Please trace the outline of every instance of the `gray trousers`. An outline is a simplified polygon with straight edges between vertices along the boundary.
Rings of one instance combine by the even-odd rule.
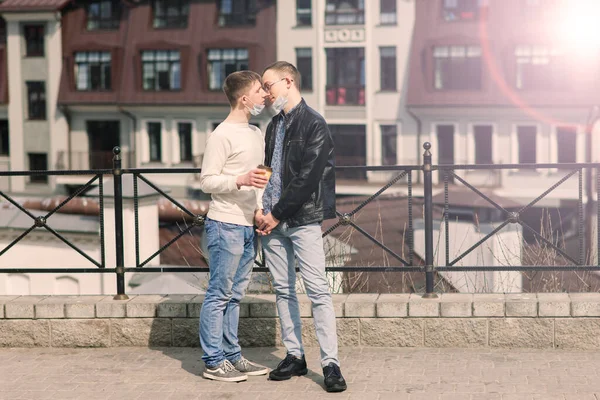
[[[339,365],[335,312],[325,272],[325,258],[321,228],[320,224],[313,224],[289,229],[286,224],[282,223],[275,228],[269,235],[261,237],[262,244],[265,254],[265,262],[273,277],[276,296],[276,303],[280,319],[282,339],[288,353],[298,357],[304,354],[302,342],[300,310],[296,292],[296,260],[298,261],[300,273],[308,296],[312,304],[312,311],[316,334],[321,352],[321,363],[323,367],[332,362]]]

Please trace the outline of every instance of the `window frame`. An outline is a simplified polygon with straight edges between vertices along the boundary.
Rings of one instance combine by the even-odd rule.
[[[211,48],[207,50],[207,85],[209,91],[221,91],[223,83],[228,75],[226,70],[227,66],[226,60],[227,61],[233,60],[236,65],[235,71],[246,69],[249,69],[249,64],[250,54],[248,48]],[[213,69],[215,63],[220,63],[220,81],[217,86],[213,86]],[[224,54],[228,51],[233,51],[235,55],[233,59],[224,58]],[[218,51],[220,59],[211,59],[211,53],[215,55]],[[240,52],[245,52],[246,56],[245,58],[239,57]]]
[[[223,27],[251,26],[256,25],[258,10],[256,2],[258,0],[219,0],[217,4],[218,6],[218,26]],[[229,2],[230,8],[228,12],[224,13],[224,6],[225,2]]]
[[[49,154],[45,153],[34,152],[30,153],[28,151],[27,156],[29,171],[48,170],[48,155]],[[48,184],[48,175],[29,175],[29,183],[38,184]],[[32,157],[36,157],[38,156],[43,156],[45,159],[45,163],[41,163],[46,165],[44,167],[32,169]],[[38,161],[43,161],[42,159]]]
[[[147,49],[141,51],[140,55],[141,59],[142,89],[145,92],[177,92],[182,90],[183,82],[182,72],[181,53],[180,49],[157,50],[159,49]],[[160,88],[160,74],[165,72],[169,73],[169,83],[168,88]],[[147,87],[146,84],[151,77],[146,74],[150,71],[145,66],[153,66],[152,71],[152,75],[153,83],[152,87]],[[159,70],[156,65],[161,63],[166,63],[168,66],[167,70]],[[175,65],[178,65],[178,85],[174,85],[175,81]],[[161,53],[166,53],[166,59],[159,59],[158,55]],[[146,54],[148,59],[144,60]],[[148,58],[152,54],[152,59]],[[174,59],[170,59],[172,55]]]
[[[46,81],[26,81],[27,91],[28,116],[28,120],[35,121],[40,121],[47,120],[47,106],[46,85]],[[32,98],[32,94],[37,94],[38,98],[34,100]],[[40,110],[36,113],[32,110]],[[33,104],[36,103],[41,103],[39,104]]]
[[[568,57],[565,52],[558,48],[550,45],[539,45],[523,44],[516,47],[514,52],[515,74],[515,78],[514,85],[517,90],[525,91],[548,90],[564,90],[569,88],[568,79],[569,74],[562,72],[561,69],[566,70]],[[549,79],[539,81],[531,80],[528,85],[526,79],[527,73],[525,70],[526,66],[532,69],[536,66],[539,70],[543,65],[545,74],[540,73],[538,74],[529,73],[529,76],[538,76],[546,75]]]
[[[385,92],[395,92],[398,90],[397,79],[397,50],[396,46],[379,46],[380,76],[380,91]],[[393,48],[393,56],[383,54],[387,51],[391,50]],[[385,62],[390,63],[386,68]],[[386,77],[390,81],[386,83]],[[393,65],[392,69],[391,62]]]
[[[151,120],[146,122],[146,132],[148,140],[148,163],[162,163],[163,150],[162,147],[162,141],[164,122],[162,121]],[[153,136],[156,136],[157,140],[157,157],[153,158],[152,146],[153,140]],[[158,132],[153,132],[149,127],[152,126],[157,125],[159,128]]]
[[[365,0],[326,0],[325,9],[325,25],[328,26],[351,25],[365,25]],[[350,11],[344,11],[340,12],[339,6],[343,3],[347,3],[350,2],[356,2],[356,6]],[[351,15],[355,21],[344,20],[343,17],[350,17]],[[340,15],[343,19],[340,20]]]
[[[178,141],[179,139],[179,163],[192,163],[194,158],[193,149],[194,124],[193,121],[185,120],[178,120],[176,122]],[[180,128],[183,125],[189,125],[189,146],[187,146],[189,150],[189,158],[187,157],[184,158],[182,135],[182,132]]]
[[[398,161],[398,125],[390,123],[391,124],[385,124],[381,123],[379,126],[381,141],[381,166],[388,166],[397,165]],[[385,146],[386,142],[385,137],[393,137],[393,157],[390,156],[386,157],[386,151],[387,147]],[[393,133],[385,130],[393,128]],[[393,162],[389,162],[387,161],[393,159]]]
[[[0,121],[0,157],[10,156],[10,141],[9,120],[5,119]]]
[[[494,164],[494,146],[493,148],[495,127],[493,124],[485,123],[475,123],[471,125],[471,130],[473,137],[473,154],[474,164],[479,165]],[[479,151],[478,153],[478,136],[481,137],[482,135],[476,131],[480,127],[485,127],[490,129],[489,136],[489,149],[485,149],[489,151],[489,160],[483,159],[485,160],[480,159],[480,155],[478,158]]]
[[[296,27],[310,27],[313,25],[312,10],[312,0],[296,0]],[[304,2],[308,3],[308,7],[300,7],[300,2]]]
[[[340,47],[338,48],[326,48],[326,72],[327,76],[326,87],[326,103],[328,106],[343,105],[358,106],[362,107],[366,105],[366,54],[364,47]],[[349,75],[342,69],[342,65],[355,69],[357,73],[353,83],[338,83],[344,80],[344,75]],[[357,90],[356,97],[356,102],[346,103],[345,94],[343,96],[343,103],[340,99],[341,96],[340,89],[344,89],[346,93],[348,89]],[[356,50],[358,54],[347,54],[352,50]],[[330,94],[333,89],[334,95]]]
[[[118,0],[96,0],[86,4],[86,30],[91,31],[95,31],[118,30],[120,27],[121,11],[122,13],[121,2]],[[111,4],[110,16],[102,15],[102,4]],[[93,18],[90,18],[91,14],[91,10],[94,5],[98,5],[98,15]],[[98,25],[95,27],[89,26],[94,22]]]
[[[397,0],[380,0],[380,4],[379,23],[380,26],[395,26],[398,24],[397,9]],[[393,3],[393,7],[389,6]],[[389,20],[385,19],[389,18]]]
[[[539,129],[537,125],[529,124],[517,124],[515,129],[517,145],[517,163],[522,164],[536,164],[538,159],[537,155],[538,141]],[[522,161],[522,152],[526,149],[522,149],[521,136],[524,132],[520,132],[520,128],[533,128],[535,131],[533,137],[534,146],[533,157],[534,155],[533,161]]]
[[[23,25],[23,34],[25,41],[25,53],[26,57],[45,57],[45,37],[46,29],[45,24],[38,23],[40,24],[27,24]],[[29,36],[30,30],[36,30],[34,37]],[[35,43],[35,42],[36,40],[41,43]],[[34,43],[36,45],[31,45]],[[40,29],[41,31],[41,36],[40,33]]]
[[[432,50],[433,64],[433,89],[437,91],[482,91],[483,79],[482,51],[480,46],[476,45],[446,45],[442,46],[434,46]],[[444,61],[452,67],[452,63],[457,64],[457,60],[463,63],[457,67],[461,70],[460,74],[455,73],[452,75],[467,76],[473,76],[464,72],[467,67],[468,60],[478,60],[477,71],[479,78],[477,85],[470,85],[468,82],[475,82],[470,80],[461,81],[457,81],[451,76],[447,77],[448,82],[445,86],[444,74],[445,68],[441,63]],[[466,85],[458,87],[455,82],[467,82]],[[462,51],[464,55],[457,55]]]
[[[155,29],[185,29],[188,27],[190,10],[190,0],[152,0],[151,7],[152,5],[152,27]],[[169,15],[169,10],[172,6],[176,11],[176,15]],[[156,11],[162,9],[163,14],[159,16]],[[164,22],[163,26],[158,22]]]
[[[313,51],[312,47],[299,47],[295,48],[296,60],[296,66],[301,76],[301,90],[307,92],[311,92],[314,90],[313,85]],[[301,55],[302,52],[310,52],[310,55]],[[308,71],[304,70],[303,65],[305,65],[308,67]]]
[[[577,163],[577,158],[579,135],[579,129],[575,126],[559,125],[554,128],[555,132],[554,136],[555,144],[557,150],[556,155],[556,163]],[[572,135],[573,142],[572,148],[568,149],[573,151],[572,157],[573,156],[572,160],[560,160],[565,157],[563,153],[561,158],[561,148],[563,151],[566,149],[562,140],[561,141],[561,136],[565,136],[568,135]]]
[[[84,92],[95,92],[112,91],[112,55],[110,51],[76,51],[73,55],[75,87],[77,91]],[[79,77],[80,69],[84,65],[88,65],[87,88],[81,88],[79,85],[80,81]],[[93,88],[92,66],[97,66],[100,70],[100,81],[101,83],[99,88]],[[98,55],[98,61],[90,61],[90,55],[97,53]],[[85,61],[78,61],[78,55],[81,56],[85,55],[86,59]],[[104,59],[102,58],[108,54],[108,59]],[[108,67],[108,71],[106,71],[105,67]]]

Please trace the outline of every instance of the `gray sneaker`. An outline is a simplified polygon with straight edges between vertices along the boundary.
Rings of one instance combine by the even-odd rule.
[[[243,357],[233,364],[233,365],[238,372],[244,373],[250,376],[256,376],[263,375],[267,374],[269,370],[267,367],[257,364],[246,359]]]
[[[239,371],[227,360],[226,360],[214,368],[209,368],[205,366],[202,376],[205,378],[218,381],[229,382],[238,382],[247,380],[247,374],[243,373]]]

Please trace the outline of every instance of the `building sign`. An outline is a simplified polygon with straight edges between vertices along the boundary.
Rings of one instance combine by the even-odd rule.
[[[334,42],[338,43],[355,42],[363,42],[365,39],[365,29],[336,29],[334,30],[325,30],[325,42]]]

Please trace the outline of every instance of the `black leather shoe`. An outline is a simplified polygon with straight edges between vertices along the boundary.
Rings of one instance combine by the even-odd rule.
[[[346,382],[341,373],[340,367],[332,362],[328,365],[323,368],[324,381],[327,392],[341,392],[346,390],[347,386]]]
[[[269,378],[272,380],[279,381],[287,380],[294,376],[299,376],[306,375],[308,371],[307,366],[304,355],[300,358],[294,356],[290,354],[287,354],[284,360],[280,362],[276,369],[272,370],[269,374]]]

